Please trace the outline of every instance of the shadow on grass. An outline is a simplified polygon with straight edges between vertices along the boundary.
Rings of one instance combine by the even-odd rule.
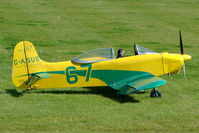
[[[5,90],[7,94],[9,94],[14,97],[19,97],[23,95],[20,91],[19,93],[16,89],[7,89]]]
[[[100,95],[104,97],[108,98],[120,103],[137,103],[140,101],[135,99],[132,96],[128,95],[121,95],[117,94],[117,91],[112,89],[113,88],[107,87],[88,87],[84,89],[87,89],[85,90],[40,90],[27,92],[30,93],[38,93],[42,94],[40,93],[47,94],[45,93],[56,94],[64,94],[68,95],[73,94],[85,94],[85,95],[89,94]],[[15,97],[20,97],[27,94],[26,92],[25,94],[21,94],[23,93],[17,91],[16,89],[7,89],[6,92],[12,96]]]
[[[104,97],[109,98],[117,102],[122,103],[138,103],[139,101],[135,99],[131,96],[127,95],[120,95],[116,93],[118,92],[109,87],[87,87],[84,89],[88,89],[86,90],[79,90],[81,91],[75,90],[45,90],[34,92],[37,93],[43,93],[60,94],[86,94],[84,95],[89,94],[91,94],[100,95]]]
[[[112,100],[122,103],[128,103],[126,102],[132,103],[136,103],[140,102],[132,97],[133,96],[127,95],[123,95],[117,94],[117,91],[112,89],[113,88],[107,87],[88,87],[90,88],[85,88],[87,89],[93,94],[101,95],[101,96],[112,99]]]

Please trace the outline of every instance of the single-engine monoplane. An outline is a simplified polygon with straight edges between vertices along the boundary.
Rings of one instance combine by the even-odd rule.
[[[59,62],[46,62],[40,59],[32,43],[28,41],[22,41],[18,43],[15,47],[14,52],[13,62],[12,77],[13,84],[18,88],[28,90],[35,89],[54,88],[77,87],[89,87],[104,86],[108,86],[114,89],[118,90],[118,93],[123,95],[132,93],[141,90],[152,89],[150,96],[153,97],[161,97],[161,93],[155,89],[158,87],[163,85],[167,82],[158,76],[172,73],[177,74],[183,66],[184,62],[190,60],[192,56],[184,54],[183,46],[182,42],[181,33],[180,34],[180,42],[181,54],[172,54],[165,52],[161,53],[157,53],[153,51],[146,48],[140,46],[136,44],[134,45],[135,55],[121,58],[116,58],[113,48],[103,48],[92,50],[80,55],[73,59],[69,61]]]

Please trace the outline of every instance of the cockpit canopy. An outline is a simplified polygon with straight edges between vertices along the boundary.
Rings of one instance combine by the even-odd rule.
[[[82,54],[78,56],[71,60],[73,62],[85,64],[98,62],[102,61],[113,60],[111,59],[116,59],[115,54],[113,48],[101,48],[93,50],[92,50]],[[148,54],[155,54],[157,53],[151,50],[140,46],[136,44],[134,46],[135,55]]]
[[[115,59],[115,54],[113,48],[101,48],[93,50],[92,50],[82,54],[78,56],[71,60],[74,62],[81,63],[87,64],[85,63],[93,63],[103,61],[114,59]]]

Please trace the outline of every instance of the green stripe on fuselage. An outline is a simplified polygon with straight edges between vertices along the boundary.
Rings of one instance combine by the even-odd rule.
[[[142,79],[144,77],[152,76],[155,77],[153,75],[147,72],[138,71],[134,71],[118,70],[92,70],[91,74],[91,78],[95,78],[99,79],[103,81],[108,85],[114,85],[114,83],[126,83],[127,79],[132,81]],[[72,70],[71,69],[70,74],[75,74],[79,76],[86,76],[87,71],[85,70]],[[65,74],[65,71],[48,71],[44,72],[39,72],[33,73],[37,75],[42,74]],[[28,74],[24,74],[26,75],[17,76],[19,77],[28,76]]]
[[[117,70],[91,70],[91,73],[90,78],[95,78],[100,80],[104,82],[109,86],[115,89],[124,89],[128,90],[130,87],[127,86],[127,84],[133,82],[133,81],[140,82],[138,81],[142,82],[142,80],[145,80],[154,77],[156,77],[150,73],[146,72],[139,71],[135,71]],[[87,76],[87,70],[70,70],[69,73],[70,74],[84,77]],[[33,73],[37,75],[44,74],[65,74],[65,71],[49,71],[45,72],[41,72]],[[24,75],[19,76],[19,77],[26,76],[28,74]]]

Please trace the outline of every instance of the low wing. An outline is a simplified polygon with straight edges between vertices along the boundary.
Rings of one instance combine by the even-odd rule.
[[[145,76],[133,81],[129,81],[121,82],[123,81],[118,82],[113,85],[110,85],[112,88],[117,89],[119,90],[119,94],[129,94],[138,90],[144,90],[158,87],[163,85],[167,82],[166,81],[158,77],[156,77],[152,75],[148,76]],[[119,85],[119,89],[118,87]]]

